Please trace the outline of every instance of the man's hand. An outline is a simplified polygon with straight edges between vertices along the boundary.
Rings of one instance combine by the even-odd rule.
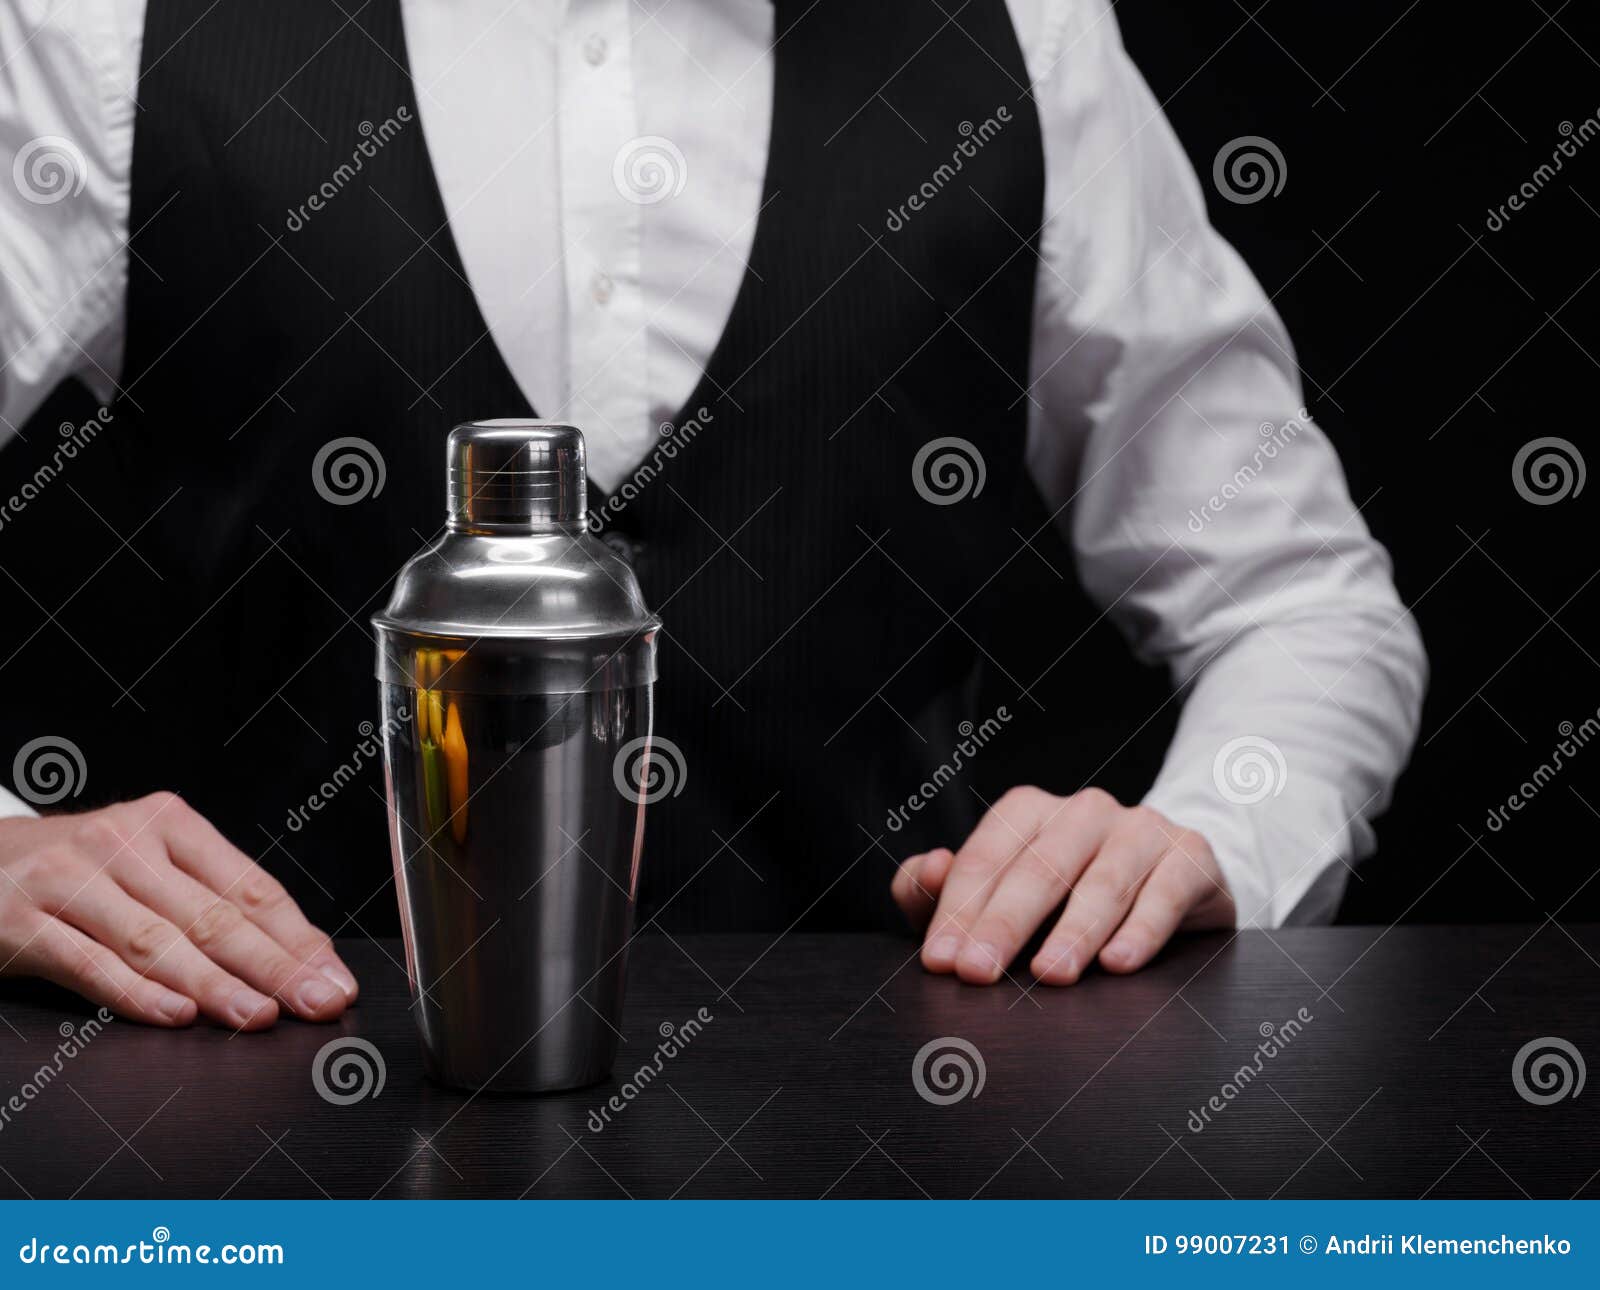
[[[199,1014],[237,1030],[262,1030],[277,1021],[280,1001],[301,1018],[323,1022],[338,1017],[356,997],[357,984],[324,935],[307,921],[279,883],[225,840],[213,826],[172,793],[161,793],[80,815],[0,819],[0,976],[30,975],[46,978],[128,1018],[161,1026],[185,1026]]]
[[[1177,826],[1149,807],[1123,808],[1112,796],[1093,787],[1066,799],[1026,786],[1009,791],[991,808],[957,854],[943,848],[905,860],[892,880],[892,895],[913,925],[927,928],[920,958],[928,971],[956,973],[963,981],[986,985],[998,980],[1034,932],[1066,901],[1065,909],[1032,961],[1031,972],[1045,984],[1075,983],[1096,956],[1108,971],[1127,974],[1144,966],[1179,928],[1231,927],[1236,917],[1233,902],[1209,845],[1198,833]]]

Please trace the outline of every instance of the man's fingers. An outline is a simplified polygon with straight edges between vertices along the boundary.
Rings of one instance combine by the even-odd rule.
[[[1005,794],[988,812],[952,860],[945,851],[911,857],[898,870],[890,888],[896,901],[913,924],[928,923],[920,958],[928,971],[954,972],[971,984],[993,984],[1065,897],[1064,909],[1030,965],[1040,981],[1052,984],[1074,983],[1097,957],[1112,972],[1132,972],[1147,963],[1178,928],[1231,926],[1237,914],[1222,871],[1204,838],[1147,806],[1123,807],[1108,793],[1091,787],[1064,799],[1035,788],[1017,788]]]
[[[911,857],[899,865],[891,884],[891,894],[912,927],[919,931],[925,929],[935,908],[955,855],[944,847],[931,852]]]
[[[1046,983],[1060,985],[1075,983],[1128,913],[1140,888],[1171,843],[1161,830],[1144,826],[1136,812],[1123,815],[1123,827],[1111,833],[1075,884],[1061,917],[1030,964],[1035,977]]]
[[[933,914],[921,955],[923,967],[936,972],[953,971],[960,952],[970,942],[970,928],[975,924],[1011,857],[1033,838],[1046,811],[1056,800],[1036,788],[1017,788],[1006,793],[988,811],[955,856]]]
[[[359,989],[351,972],[334,951],[330,939],[306,919],[280,883],[225,839],[205,818],[171,794],[154,794],[137,804],[150,812],[151,826],[159,832],[175,865],[238,907],[247,917],[293,955],[298,962],[317,969],[342,989],[348,1003],[354,1000]]]
[[[1037,837],[1021,849],[1011,861],[972,928],[971,937],[956,960],[956,971],[962,979],[975,984],[995,983],[1042,922],[1055,910],[1102,844],[1100,817],[1066,805],[1044,822]]]
[[[346,1009],[346,993],[318,968],[304,963],[248,920],[234,903],[167,863],[151,864],[138,863],[113,867],[119,884],[139,902],[174,923],[186,938],[210,959],[256,989],[277,997],[303,1018],[318,1021],[335,1019]]]
[[[1134,972],[1148,963],[1184,921],[1191,910],[1214,894],[1218,885],[1203,866],[1184,848],[1194,849],[1199,845],[1192,834],[1185,834],[1164,855],[1140,891],[1129,916],[1099,955],[1105,969],[1118,973]]]
[[[47,896],[40,907],[105,946],[137,973],[195,1000],[206,1016],[240,1030],[257,1030],[273,1025],[279,1013],[276,1002],[218,966],[188,940],[176,925],[134,899],[105,873],[97,873],[74,891],[60,893],[59,904]]]
[[[34,909],[18,930],[25,939],[24,948],[18,953],[14,967],[19,971],[38,976],[82,996],[124,1018],[164,1027],[176,1027],[191,1024],[198,1010],[194,1001],[136,973],[114,953],[67,924]]]

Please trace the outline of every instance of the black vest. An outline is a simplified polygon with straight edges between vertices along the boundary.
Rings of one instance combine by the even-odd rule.
[[[444,435],[459,420],[534,414],[487,330],[452,240],[418,116],[397,0],[350,8],[319,0],[151,0],[134,149],[126,362],[109,424],[0,551],[13,583],[7,733],[59,732],[85,751],[89,803],[172,786],[284,879],[313,916],[346,935],[393,927],[369,624],[397,569],[442,523]],[[703,379],[684,409],[702,423],[606,521],[631,550],[649,603],[663,618],[656,731],[683,755],[681,792],[649,809],[640,914],[674,927],[872,926],[893,917],[886,887],[894,862],[915,849],[960,841],[982,804],[958,779],[890,830],[885,820],[958,745],[981,661],[1016,715],[1034,699],[985,644],[994,605],[1048,527],[1023,469],[1030,330],[1043,183],[1039,124],[1004,0],[971,0],[955,24],[934,0],[778,2],[771,152],[749,270]],[[1055,658],[1092,619],[1074,581],[1050,575],[1037,627]],[[382,486],[349,476],[354,502],[328,486],[329,442],[366,439],[382,454]],[[961,438],[981,460],[982,489],[961,482],[932,440]],[[30,445],[55,435],[36,418]]]

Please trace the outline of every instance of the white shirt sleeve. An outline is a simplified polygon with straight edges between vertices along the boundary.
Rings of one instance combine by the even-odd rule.
[[[105,402],[112,396],[121,364],[128,259],[129,181],[143,3],[133,0],[9,0],[0,10],[0,149],[0,339],[0,447],[65,377],[78,376]]]
[[[1382,810],[1415,739],[1427,670],[1421,640],[1393,585],[1389,561],[1353,506],[1337,455],[1303,410],[1296,362],[1282,323],[1248,268],[1209,225],[1199,182],[1152,94],[1129,59],[1105,0],[1055,7],[1060,29],[1035,46],[1031,70],[1045,138],[1047,189],[1034,343],[1029,467],[1068,529],[1087,591],[1146,659],[1163,662],[1182,691],[1180,724],[1147,804],[1209,839],[1229,884],[1242,926],[1326,919],[1337,904],[1350,865],[1373,849],[1370,819]]]
[[[103,402],[110,399],[120,372],[127,275],[127,238],[134,103],[144,5],[138,0],[7,0],[0,13],[0,223],[0,449],[64,378],[79,376]],[[26,803],[0,787],[0,817],[34,813]],[[0,766],[0,778],[9,779],[10,766]]]

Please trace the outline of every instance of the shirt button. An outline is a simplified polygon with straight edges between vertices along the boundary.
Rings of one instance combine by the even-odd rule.
[[[612,279],[602,272],[594,275],[591,281],[591,293],[594,300],[601,305],[605,305],[611,297],[614,285]]]
[[[607,42],[604,37],[598,34],[592,34],[587,39],[584,45],[584,57],[591,66],[598,66],[604,62],[607,56],[608,48]]]

